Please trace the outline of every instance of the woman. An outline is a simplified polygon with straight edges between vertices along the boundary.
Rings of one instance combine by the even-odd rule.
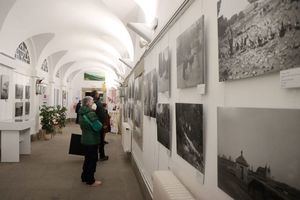
[[[99,142],[99,133],[101,132],[96,132],[94,131],[89,123],[84,117],[85,116],[92,122],[93,122],[99,119],[98,118],[95,113],[92,109],[92,106],[94,102],[92,97],[88,96],[82,99],[82,106],[79,111],[79,121],[82,132],[81,142],[84,147],[85,158],[84,163],[82,169],[83,170],[81,176],[82,182],[84,182],[88,185],[93,186],[97,186],[101,185],[101,181],[99,181],[95,180],[94,175],[96,171],[96,165],[98,158],[98,153],[97,153]]]

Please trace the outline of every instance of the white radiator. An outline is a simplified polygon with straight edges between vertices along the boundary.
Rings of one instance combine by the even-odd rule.
[[[130,125],[127,123],[122,123],[122,144],[124,152],[131,152],[131,141],[132,133]]]
[[[195,199],[185,187],[176,177],[171,171],[155,171],[153,174],[153,200],[195,200]]]

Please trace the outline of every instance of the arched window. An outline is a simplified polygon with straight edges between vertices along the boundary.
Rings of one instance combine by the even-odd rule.
[[[18,47],[15,53],[15,58],[27,63],[28,64],[30,64],[30,58],[28,49],[25,43],[23,41]]]
[[[41,69],[42,70],[45,72],[48,72],[48,64],[47,59],[45,59],[42,64]]]

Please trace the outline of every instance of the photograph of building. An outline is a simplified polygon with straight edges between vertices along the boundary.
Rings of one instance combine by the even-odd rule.
[[[288,109],[247,108],[218,108],[218,187],[235,199],[255,200],[258,199],[284,199],[295,200],[300,198],[300,151],[299,147],[300,137],[300,126],[299,122],[300,116],[300,110]]]

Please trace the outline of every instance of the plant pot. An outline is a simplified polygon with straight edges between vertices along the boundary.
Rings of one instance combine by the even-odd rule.
[[[40,140],[44,140],[45,136],[44,135],[46,134],[46,130],[42,129],[38,131],[40,132],[37,133],[37,139]]]
[[[53,134],[49,133],[44,135],[44,140],[50,140],[53,136]]]

